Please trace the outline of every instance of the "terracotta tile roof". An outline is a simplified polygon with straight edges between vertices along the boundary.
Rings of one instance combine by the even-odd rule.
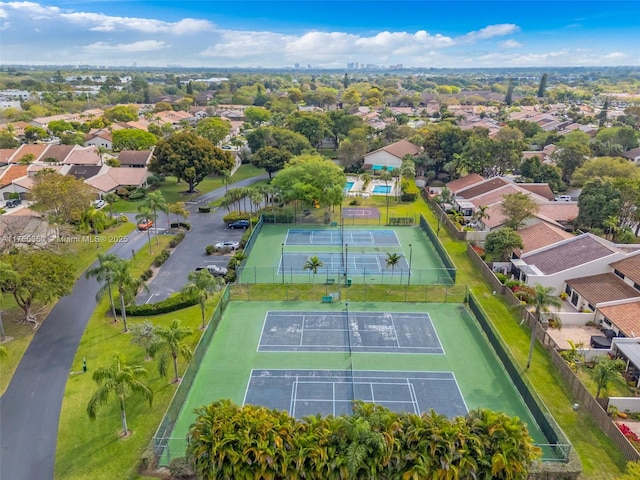
[[[522,258],[528,266],[536,266],[543,274],[548,275],[557,273],[589,262],[594,260],[611,255],[616,252],[588,234],[584,234],[537,253],[524,254]]]
[[[447,183],[446,185],[449,190],[455,194],[458,191],[479,183],[485,180],[483,177],[478,174],[473,173]]]
[[[29,175],[33,175],[40,171],[45,169],[49,170],[53,170],[59,173],[60,173],[63,167],[62,165],[51,165],[40,163],[36,164],[32,164],[28,166],[28,173]]]
[[[62,163],[73,150],[74,150],[75,146],[73,145],[50,145],[43,155],[42,159],[51,158],[55,158],[57,162]]]
[[[640,284],[640,253],[635,255],[613,263],[611,265],[613,268],[619,271],[634,282]]]
[[[518,233],[522,239],[524,247],[523,250],[518,249],[514,251],[520,256],[523,253],[527,253],[553,244],[566,239],[572,238],[574,235],[561,229],[543,222],[540,222],[519,230]]]
[[[33,187],[34,183],[34,178],[31,176],[27,176],[16,179],[12,183],[28,190],[29,190]]]
[[[65,164],[80,165],[98,165],[100,162],[100,158],[98,154],[95,146],[91,146],[91,147],[79,149],[74,149],[70,154],[64,161]]]
[[[598,309],[612,323],[617,326],[624,335],[630,337],[634,337],[640,334],[640,301],[602,307]]]
[[[148,150],[137,151],[133,150],[124,150],[119,153],[117,158],[122,166],[128,165],[145,166],[148,164],[152,156],[152,151]]]
[[[15,148],[11,149],[0,149],[0,163],[8,163],[12,156],[16,153],[17,149],[18,148]]]
[[[33,155],[33,161],[39,160],[42,155],[49,146],[45,144],[24,144],[18,148],[18,150],[12,158],[11,161],[17,163],[20,159],[29,154]]]
[[[483,182],[461,190],[457,192],[457,196],[459,196],[466,199],[470,199],[479,196],[506,185],[510,182],[502,178],[498,177],[494,177]]]
[[[543,203],[538,205],[537,213],[562,223],[567,222],[576,218],[577,218],[579,211],[577,202],[552,202],[548,203]]]
[[[592,305],[596,305],[603,302],[608,302],[633,298],[640,298],[640,291],[636,290],[617,276],[612,273],[607,273],[586,277],[576,278],[568,280],[565,282],[581,295]]]
[[[29,165],[11,164],[0,176],[0,188],[11,184],[15,180],[22,177],[26,176]]]
[[[470,198],[462,197],[470,201],[478,207],[492,205],[498,203],[502,203],[503,197],[506,195],[517,193],[522,191],[514,184],[507,184],[479,195]]]
[[[551,189],[547,183],[519,183],[518,186],[532,193],[534,193],[548,200],[554,200],[555,196]]]

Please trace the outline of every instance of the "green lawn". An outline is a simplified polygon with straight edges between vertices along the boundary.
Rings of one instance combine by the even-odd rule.
[[[31,325],[24,325],[18,322],[24,318],[24,312],[16,305],[14,297],[4,292],[2,296],[4,326],[6,335],[12,338],[6,345],[9,356],[0,363],[0,393],[4,393],[17,367],[36,332]],[[101,235],[106,241],[100,244],[100,250],[96,248],[96,243],[91,242],[65,243],[62,252],[75,268],[77,279],[96,259],[96,251],[104,251],[113,246],[116,238],[125,236],[131,233],[136,226],[131,223],[124,223],[104,231]],[[54,305],[50,305],[38,315],[39,321],[46,319],[46,315]],[[38,310],[41,306],[36,305],[34,311]],[[86,239],[92,236],[78,236]]]
[[[89,322],[78,349],[67,384],[60,418],[55,473],[55,479],[74,480],[92,479],[101,480],[139,478],[136,467],[141,456],[162,418],[177,386],[170,384],[171,376],[163,378],[158,375],[156,360],[146,361],[143,349],[131,343],[131,335],[122,333],[122,322],[113,323],[107,315],[110,306],[106,298],[99,305]],[[119,439],[120,424],[119,407],[113,397],[99,412],[96,421],[89,420],[86,411],[87,403],[97,387],[90,376],[96,367],[109,365],[114,352],[122,353],[130,363],[143,365],[148,371],[147,380],[154,393],[154,399],[152,407],[138,397],[132,396],[127,403],[127,419],[132,433],[127,439]],[[182,325],[191,327],[194,333],[187,340],[193,349],[201,336],[201,316],[199,305],[178,312],[152,317],[128,317],[128,323],[133,324],[147,319],[156,324],[166,325],[175,318],[180,319]],[[147,269],[153,258],[145,248],[136,255],[134,273],[137,274]],[[154,247],[154,255],[171,240],[171,236],[162,236],[160,248]],[[209,301],[207,315],[211,315],[217,299]],[[83,357],[87,360],[88,374],[81,374]],[[187,365],[181,358],[179,362],[181,375]]]
[[[168,177],[162,184],[155,188],[161,191],[167,203],[184,202],[193,200],[197,197],[213,190],[225,186],[220,176],[207,176],[201,183],[196,186],[196,192],[191,194],[187,193],[188,185],[183,182],[178,183],[176,177]],[[230,187],[234,183],[266,173],[263,169],[257,168],[250,164],[242,164],[232,177]],[[136,212],[144,200],[131,201],[120,200],[113,205],[113,212],[122,213]],[[109,207],[105,207],[108,213]]]

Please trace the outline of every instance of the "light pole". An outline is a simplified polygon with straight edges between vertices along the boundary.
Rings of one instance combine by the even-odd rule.
[[[408,285],[410,285],[410,282],[412,273],[411,269],[412,263],[412,244],[409,244],[410,251],[409,262],[408,282]]]
[[[284,284],[285,277],[285,273],[284,254],[284,243],[282,243],[281,246],[281,256],[282,274],[282,284]]]
[[[345,286],[347,286],[348,266],[348,244],[345,244],[345,270],[344,274],[345,278]]]

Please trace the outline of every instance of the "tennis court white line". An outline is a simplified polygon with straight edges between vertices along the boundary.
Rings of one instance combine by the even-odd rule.
[[[391,321],[393,328],[394,333],[397,347],[400,348],[398,332],[395,325],[393,313],[390,314]]]
[[[439,347],[408,347],[386,346],[371,345],[363,346],[351,345],[351,349],[390,349],[399,350],[397,349],[406,350],[436,350],[438,351],[443,350]],[[292,350],[290,349],[296,345],[286,344],[270,344],[266,345],[261,345],[262,349],[267,348],[270,350],[258,350],[261,351],[269,351],[273,353],[280,353],[297,352],[301,350]],[[319,348],[319,347],[337,349],[348,348],[349,344],[342,345],[328,344],[307,344],[303,345],[297,345],[299,346]],[[271,350],[273,348],[285,348],[288,347],[290,348],[283,350]],[[385,353],[383,352],[371,351],[369,352],[362,352],[365,353]],[[303,350],[307,353],[314,353],[313,351]],[[324,350],[328,353],[335,351],[333,350]],[[331,330],[334,331],[349,331],[347,330]],[[316,353],[323,353],[323,351],[315,352]]]
[[[393,373],[418,374],[423,376],[406,376],[394,377],[380,376],[362,377],[355,375],[359,379],[365,379],[370,378],[387,380],[417,379],[436,380],[451,381],[456,379],[452,371],[427,371],[385,370],[370,370],[353,370],[353,372],[365,372],[391,374]],[[350,370],[340,369],[294,369],[272,368],[264,368],[260,369],[252,369],[252,379],[254,370],[265,370],[271,372],[302,371],[325,372],[336,372],[350,375]],[[450,378],[444,377],[427,377],[426,374],[449,374]],[[314,378],[313,376],[306,377],[298,374],[288,377],[284,375],[284,378]],[[326,376],[322,378],[337,378],[335,377]],[[338,378],[347,378],[345,375]],[[386,383],[398,383],[396,382],[383,382]],[[348,383],[346,382],[334,382],[337,383]],[[282,375],[276,378],[283,378]],[[263,378],[263,376],[259,376],[258,378]],[[373,383],[371,382],[362,382],[365,383]],[[327,383],[326,381],[319,383]]]

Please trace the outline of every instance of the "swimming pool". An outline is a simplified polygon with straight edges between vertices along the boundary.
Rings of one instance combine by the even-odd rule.
[[[345,183],[344,190],[348,192],[348,190],[349,192],[355,183],[354,181],[353,181],[349,181]]]
[[[391,192],[392,186],[380,185],[376,185],[375,187],[374,185],[373,193],[376,194],[388,194]]]

